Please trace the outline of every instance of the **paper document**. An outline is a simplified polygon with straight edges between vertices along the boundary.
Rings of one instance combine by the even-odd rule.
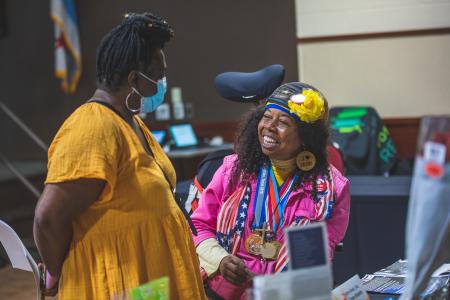
[[[329,300],[331,297],[331,270],[317,270],[312,272],[306,269],[304,270],[300,270],[288,271],[278,274],[263,276],[255,276],[253,283],[253,300],[271,300],[275,299],[292,300]]]
[[[374,293],[400,295],[405,292],[408,273],[408,264],[407,260],[399,260],[389,266],[371,274],[369,274],[363,277],[363,286],[369,293]],[[430,279],[426,288],[421,295],[423,297],[437,294],[438,293],[449,284],[449,278],[450,264],[444,264],[435,271],[432,278]]]
[[[393,277],[387,276],[367,275],[362,279],[363,283],[363,287],[369,292],[385,294],[391,294],[400,295],[405,292],[405,285],[406,277]],[[434,277],[430,279],[430,280],[428,285],[425,290],[420,296],[425,297],[430,296],[437,293],[442,289],[446,287],[449,283],[449,277]]]
[[[327,240],[327,232],[325,224],[322,222],[300,227],[292,227],[285,229],[285,239],[289,258],[288,271],[277,274],[266,276],[258,276],[254,278],[253,285],[253,300],[271,300],[275,299],[292,300],[329,300],[331,297],[332,277],[332,273],[327,251],[328,247]]]

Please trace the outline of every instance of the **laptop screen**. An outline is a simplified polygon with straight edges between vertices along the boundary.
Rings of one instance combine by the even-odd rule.
[[[198,145],[198,141],[191,124],[179,124],[177,125],[171,125],[169,128],[170,133],[175,143],[176,148],[177,147],[187,147],[194,146]]]
[[[151,132],[156,140],[161,146],[164,141],[166,135],[166,131],[162,130],[152,130]]]

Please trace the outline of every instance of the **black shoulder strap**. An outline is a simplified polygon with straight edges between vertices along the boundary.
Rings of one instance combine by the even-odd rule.
[[[93,103],[91,102],[97,103],[104,106],[108,108],[118,115],[120,117],[125,120],[125,119],[119,111],[110,104],[106,102],[94,99],[92,99],[87,102],[88,103]]]

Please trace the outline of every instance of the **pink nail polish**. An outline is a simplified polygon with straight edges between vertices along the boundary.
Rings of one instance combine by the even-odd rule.
[[[54,277],[47,271],[46,272],[46,289],[50,289],[54,287],[58,280],[58,279]]]

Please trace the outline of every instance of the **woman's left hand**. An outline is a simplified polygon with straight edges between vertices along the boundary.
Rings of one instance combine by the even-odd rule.
[[[227,255],[220,263],[219,270],[222,275],[225,279],[238,286],[252,279],[254,274],[249,271],[245,266],[241,259],[233,255]]]
[[[59,277],[52,276],[48,271],[45,266],[44,264],[40,263],[38,266],[41,271],[43,276],[45,277],[45,281],[43,282],[45,286],[41,286],[41,291],[44,296],[48,296],[53,297],[58,293],[59,285]]]

